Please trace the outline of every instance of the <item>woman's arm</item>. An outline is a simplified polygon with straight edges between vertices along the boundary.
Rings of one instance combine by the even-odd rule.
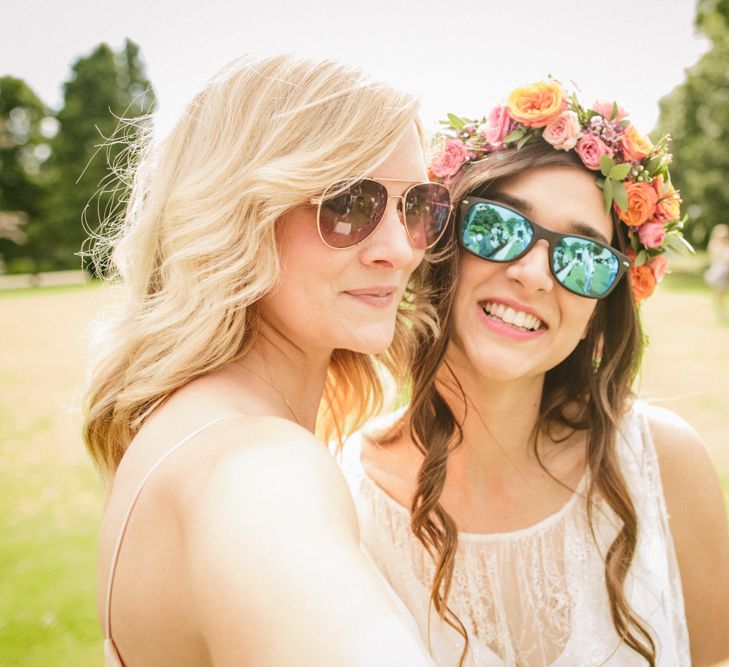
[[[668,410],[652,409],[650,423],[658,456],[671,529],[681,574],[691,647],[692,662],[697,667],[712,665],[729,656],[729,531],[722,493],[716,473],[697,433],[682,419]]]
[[[348,490],[335,462],[325,449],[302,429],[273,418],[259,441],[246,432],[245,441],[225,454],[210,473],[204,490],[186,522],[191,599],[214,665],[288,666],[293,665],[394,667],[432,665],[414,628],[410,628],[390,597],[384,583],[360,549],[356,514]]]

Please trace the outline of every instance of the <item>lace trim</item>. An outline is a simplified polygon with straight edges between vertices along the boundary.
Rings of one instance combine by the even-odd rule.
[[[644,665],[637,655],[620,642],[612,623],[604,577],[604,555],[620,527],[619,519],[600,496],[594,499],[595,540],[587,520],[585,493],[589,478],[585,475],[568,501],[557,512],[526,528],[511,532],[490,534],[461,533],[449,603],[465,626],[469,636],[468,666],[521,665],[532,667],[566,667],[570,665]],[[643,404],[638,403],[625,417],[615,446],[638,512],[641,530],[635,558],[625,588],[632,607],[651,627],[658,644],[659,666],[691,665],[680,579],[670,534],[657,461]],[[438,665],[456,665],[463,639],[429,610],[428,600],[435,566],[427,552],[410,530],[410,512],[390,496],[366,474],[359,460],[359,447],[351,447],[349,462],[343,465],[357,503],[362,529],[363,545],[417,619],[423,638],[432,637],[432,654]]]

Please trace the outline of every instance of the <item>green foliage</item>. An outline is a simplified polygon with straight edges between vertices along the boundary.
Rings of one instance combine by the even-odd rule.
[[[124,199],[126,184],[118,177],[126,172],[128,164],[128,145],[136,133],[136,127],[121,120],[137,118],[154,110],[155,97],[142,65],[137,44],[127,40],[123,49],[118,54],[102,43],[89,55],[81,58],[73,65],[71,79],[64,85],[64,104],[57,116],[61,129],[52,144],[53,154],[49,165],[51,170],[44,233],[46,255],[58,269],[79,267],[78,253],[89,231],[98,230]]]
[[[65,83],[63,107],[54,116],[24,81],[9,76],[0,78],[0,258],[4,258],[6,270],[16,272],[34,272],[80,267],[81,261],[77,255],[90,231],[97,230],[123,203],[127,191],[124,179],[129,166],[128,147],[138,131],[139,117],[151,112],[155,104],[154,92],[146,76],[137,45],[128,40],[118,53],[103,43],[73,64],[70,79]]]
[[[683,210],[688,213],[689,221],[686,226],[686,233],[691,243],[704,248],[710,229],[716,224],[729,222],[729,189],[726,184],[729,173],[729,0],[698,0],[696,25],[712,42],[712,46],[695,65],[686,71],[686,80],[660,101],[661,114],[656,134],[670,132],[673,138],[671,150],[676,161],[671,165],[672,178],[684,201]]]
[[[52,119],[47,118],[49,111],[27,84],[21,80],[8,76],[0,77],[0,258],[11,265],[15,260],[32,253],[33,232],[39,223],[41,201],[43,189],[43,166],[51,152],[47,137],[52,127]],[[51,120],[51,127],[46,121]]]

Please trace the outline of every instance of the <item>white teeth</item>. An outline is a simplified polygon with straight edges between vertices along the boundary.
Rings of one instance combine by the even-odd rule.
[[[521,311],[516,311],[512,308],[499,303],[487,302],[482,306],[485,313],[492,317],[500,319],[506,323],[519,328],[530,331],[535,331],[543,324],[541,320],[532,314]]]

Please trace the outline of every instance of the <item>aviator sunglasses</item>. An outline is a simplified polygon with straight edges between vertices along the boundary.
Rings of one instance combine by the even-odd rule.
[[[600,299],[607,296],[630,267],[630,261],[628,257],[610,246],[585,236],[553,232],[540,226],[515,209],[497,202],[470,196],[461,201],[459,212],[459,239],[462,246],[470,253],[484,260],[503,263],[514,261],[522,257],[541,239],[547,240],[549,245],[550,270],[556,281],[567,290],[582,297]]]
[[[401,179],[379,179],[365,178],[353,183],[339,182],[327,188],[321,196],[310,200],[312,204],[317,206],[317,225],[320,237],[327,246],[336,249],[349,248],[362,242],[374,232],[383,218],[390,198],[398,199],[397,210],[411,244],[418,249],[429,249],[439,240],[446,228],[452,208],[449,190],[441,184],[429,182],[418,183],[409,187],[400,195],[389,195],[385,182],[408,182]]]

